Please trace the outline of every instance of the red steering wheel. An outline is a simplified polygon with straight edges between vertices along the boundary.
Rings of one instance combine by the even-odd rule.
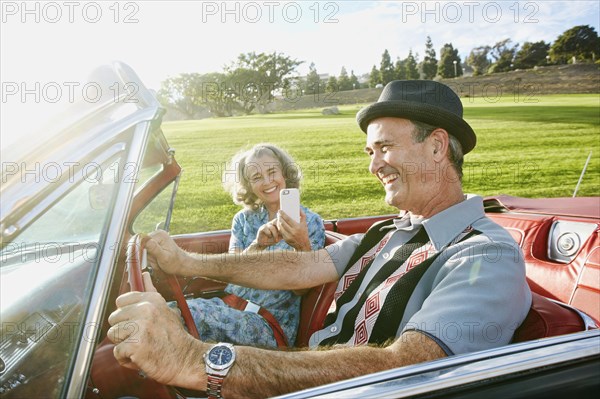
[[[145,292],[142,276],[142,271],[146,266],[146,259],[145,244],[149,237],[139,234],[135,234],[129,241],[127,249],[127,256],[126,260],[128,275],[128,280],[131,291]],[[199,340],[199,335],[188,305],[183,294],[183,291],[176,277],[165,273],[165,276],[174,296],[189,333]]]

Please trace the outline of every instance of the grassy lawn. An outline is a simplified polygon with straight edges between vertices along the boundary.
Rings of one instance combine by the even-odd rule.
[[[392,213],[396,211],[383,202],[383,188],[368,171],[368,158],[363,152],[365,136],[358,128],[354,117],[360,105],[339,106],[341,115],[322,116],[319,109],[273,114],[191,121],[165,122],[162,126],[170,146],[176,149],[176,157],[184,169],[172,222],[172,234],[229,228],[232,215],[239,210],[221,186],[222,173],[226,172],[225,163],[239,150],[261,142],[271,142],[288,150],[298,163],[304,175],[301,198],[302,204],[314,210],[326,219]],[[478,143],[475,149],[465,157],[464,176],[463,180],[465,192],[483,195],[504,194],[528,197],[554,197],[571,196],[588,155],[592,151],[592,158],[577,196],[600,196],[600,95],[587,95],[555,95],[528,97],[503,96],[496,102],[480,98],[464,98],[465,118],[478,134]]]

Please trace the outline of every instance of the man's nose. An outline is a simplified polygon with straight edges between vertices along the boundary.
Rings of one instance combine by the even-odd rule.
[[[374,153],[371,158],[369,169],[370,173],[374,174],[375,175],[381,168],[384,164],[384,162],[381,156],[376,153]]]

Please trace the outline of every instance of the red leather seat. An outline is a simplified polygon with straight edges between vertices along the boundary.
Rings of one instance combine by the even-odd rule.
[[[550,300],[532,291],[532,304],[529,312],[526,318],[519,328],[515,332],[513,338],[513,342],[520,342],[561,335],[575,332],[584,331],[590,328],[598,328],[598,326],[592,326],[588,325],[579,312],[572,308]],[[591,318],[589,322],[594,322]]]
[[[516,331],[513,337],[513,342],[521,342],[572,333],[600,327],[590,318],[587,323],[578,311],[566,305],[562,305],[532,291],[532,304],[526,319]],[[303,298],[302,303],[300,325],[296,341],[296,347],[302,347],[308,346],[308,342],[311,335],[322,328],[323,322],[331,304],[336,286],[335,282],[312,288]]]
[[[311,335],[322,328],[323,323],[332,302],[337,282],[332,282],[311,288],[308,292],[303,295],[301,305],[300,322],[295,345],[297,347],[307,347]],[[345,235],[326,230],[326,240],[325,245],[328,245],[345,237]]]
[[[312,334],[322,328],[324,320],[331,305],[337,284],[337,282],[332,282],[311,289],[303,296],[302,301],[300,319],[300,324],[296,339],[295,347],[304,347],[308,346],[308,342]]]

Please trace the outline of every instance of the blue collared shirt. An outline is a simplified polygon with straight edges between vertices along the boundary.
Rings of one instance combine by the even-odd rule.
[[[357,292],[363,292],[376,274],[398,249],[414,236],[419,227],[423,225],[436,252],[443,251],[434,261],[419,282],[409,300],[396,336],[407,330],[417,330],[431,337],[449,354],[465,353],[502,345],[509,343],[515,330],[525,318],[531,303],[531,293],[525,279],[525,268],[521,250],[508,232],[485,216],[482,197],[469,195],[465,200],[427,219],[421,218],[407,213],[395,220],[390,239],[375,258]],[[332,259],[340,277],[363,236],[359,234],[333,244],[326,248]],[[334,334],[342,327],[341,321],[358,300],[358,296],[340,308],[336,322],[314,334],[310,341],[311,347]],[[457,244],[450,245],[454,239],[469,226],[481,233]]]

